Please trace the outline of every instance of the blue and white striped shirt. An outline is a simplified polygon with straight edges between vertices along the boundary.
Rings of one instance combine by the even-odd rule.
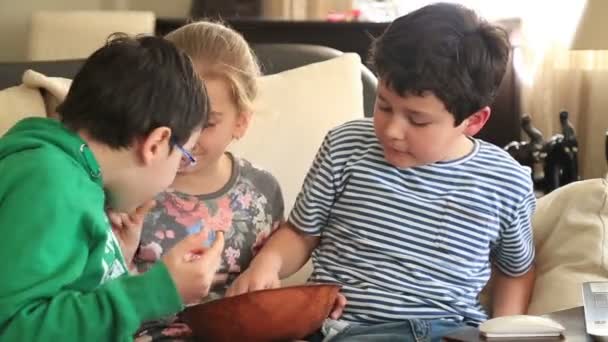
[[[521,166],[499,147],[474,139],[474,151],[459,160],[403,169],[390,165],[384,158],[381,146],[375,135],[371,119],[351,121],[328,132],[309,172],[288,220],[300,230],[310,235],[320,235],[321,239],[312,256],[314,268],[310,281],[340,283],[348,302],[342,318],[347,321],[366,324],[402,321],[409,318],[428,319],[444,318],[476,324],[488,318],[478,301],[478,294],[488,281],[491,271],[491,261],[507,275],[518,276],[528,271],[534,259],[534,248],[530,221],[535,202],[529,169]]]

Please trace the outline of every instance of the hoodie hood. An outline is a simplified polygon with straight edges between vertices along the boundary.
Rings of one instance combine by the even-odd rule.
[[[5,135],[0,138],[0,161],[13,154],[35,149],[48,148],[54,148],[58,149],[67,155],[87,172],[92,180],[101,186],[102,182],[101,171],[98,162],[84,140],[74,132],[68,129],[60,122],[52,119],[36,117],[32,117],[20,121],[8,131]]]

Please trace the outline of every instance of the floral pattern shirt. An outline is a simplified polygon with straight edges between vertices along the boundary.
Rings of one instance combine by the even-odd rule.
[[[186,236],[202,231],[207,235],[206,245],[210,245],[218,231],[223,231],[225,236],[225,245],[222,257],[222,262],[209,295],[204,301],[221,297],[234,279],[245,269],[268,237],[284,219],[284,205],[280,187],[276,179],[269,173],[254,166],[246,160],[230,156],[233,160],[233,170],[229,181],[223,188],[212,194],[191,195],[171,189],[158,195],[155,206],[145,218],[142,233],[140,247],[135,258],[135,265],[138,272],[145,272],[167,251]],[[167,326],[164,330],[177,330]],[[150,326],[159,326],[156,322]],[[140,340],[155,340],[155,338]]]

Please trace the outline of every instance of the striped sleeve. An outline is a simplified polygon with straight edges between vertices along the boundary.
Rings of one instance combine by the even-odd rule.
[[[536,206],[536,199],[532,190],[527,193],[514,212],[509,225],[502,229],[500,238],[492,256],[494,264],[506,275],[514,277],[525,274],[529,270],[533,263],[535,255],[532,229],[531,224],[531,218]]]
[[[321,234],[322,229],[327,225],[328,218],[336,196],[336,188],[334,180],[335,175],[332,162],[331,153],[331,132],[325,137],[321,146],[305,179],[301,190],[297,197],[293,208],[290,213],[289,220],[294,226],[304,233],[317,236]]]

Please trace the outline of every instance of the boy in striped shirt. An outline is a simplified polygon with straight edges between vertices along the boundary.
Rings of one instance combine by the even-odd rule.
[[[529,169],[522,167],[500,148],[472,137],[484,126],[490,115],[490,107],[506,69],[510,48],[505,32],[477,17],[474,12],[455,4],[440,3],[421,8],[395,20],[373,46],[372,61],[380,78],[373,120],[366,119],[349,122],[330,131],[319,150],[288,220],[274,235],[228,292],[234,294],[277,286],[280,278],[293,274],[312,256],[314,271],[309,281],[339,283],[347,302],[339,321],[328,320],[317,338],[334,341],[378,341],[437,340],[451,330],[467,324],[475,326],[489,317],[477,299],[494,268],[493,316],[525,313],[534,280],[534,250],[530,220],[536,204]],[[340,304],[331,317],[336,319],[342,308]]]

